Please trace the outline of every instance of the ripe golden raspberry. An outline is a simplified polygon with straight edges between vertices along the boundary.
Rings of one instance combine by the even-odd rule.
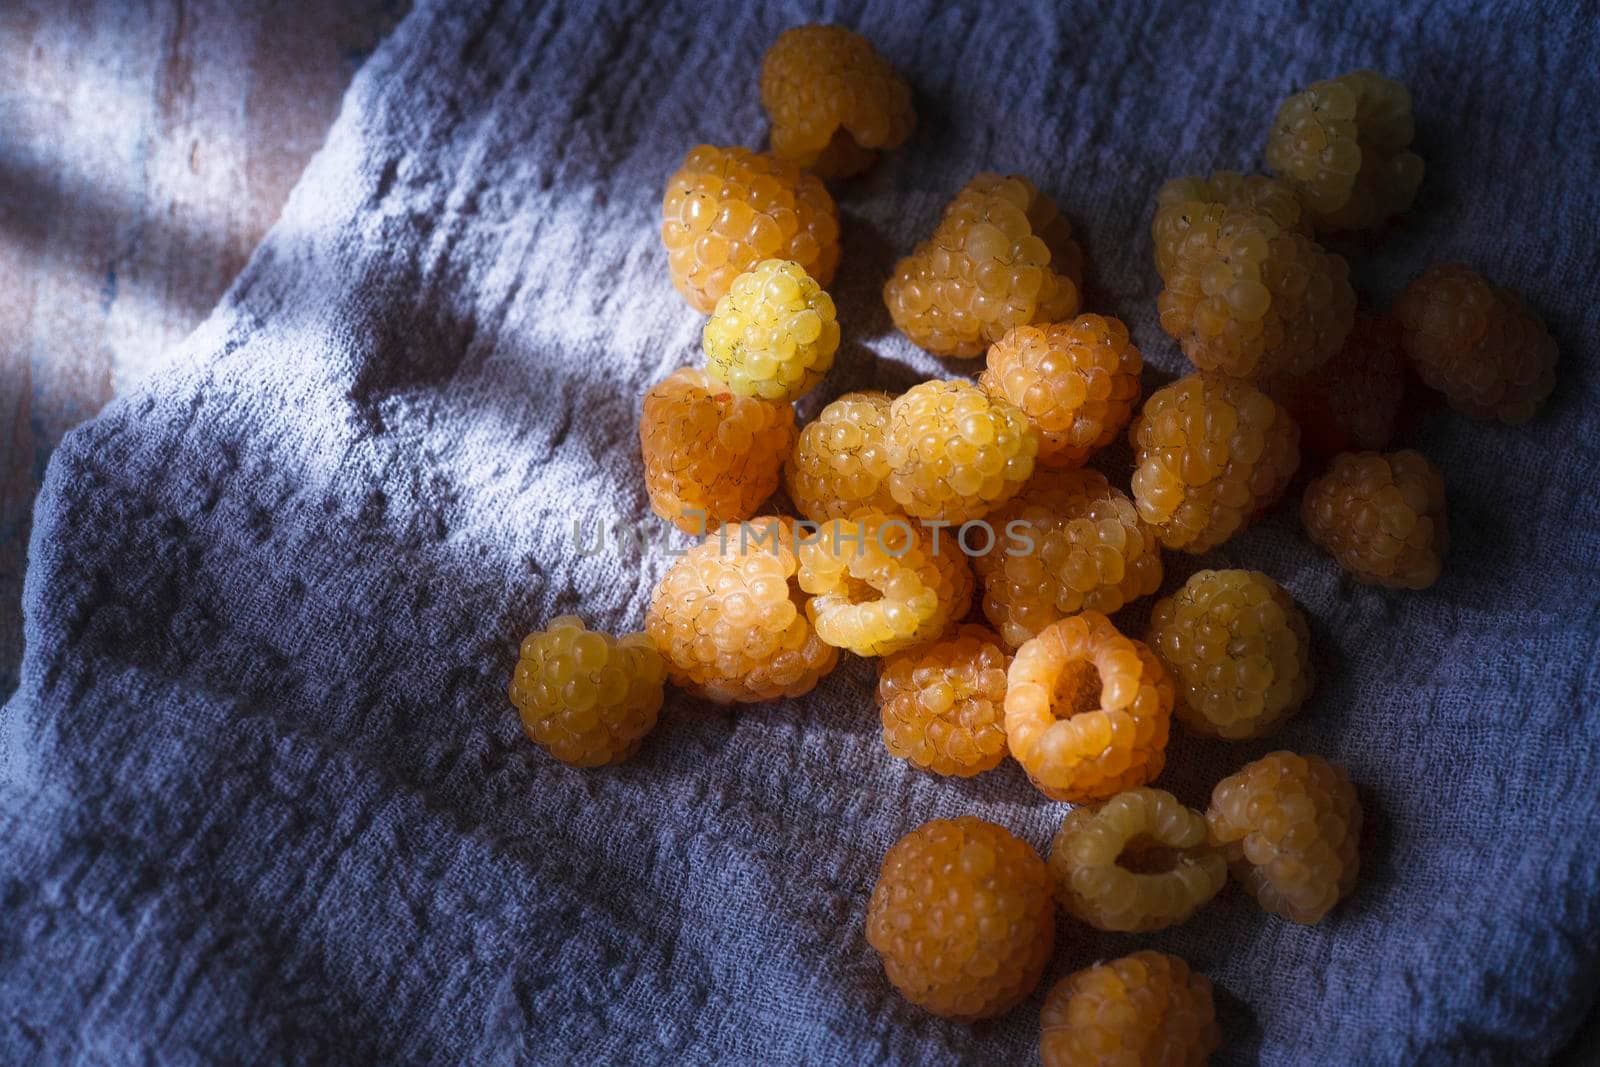
[[[1185,726],[1198,733],[1233,740],[1263,737],[1276,729],[1305,702],[1313,686],[1308,625],[1294,600],[1266,574],[1247,570],[1203,570],[1193,574],[1178,592],[1154,605],[1146,640],[1177,683],[1176,715]]]
[[[1408,149],[1415,134],[1410,95],[1405,87],[1370,70],[1359,70],[1330,80],[1320,81],[1289,97],[1279,108],[1266,144],[1266,164],[1297,189],[1319,230],[1372,229],[1410,207],[1424,174],[1423,160]]]
[[[845,394],[823,408],[818,417],[801,430],[794,451],[785,467],[785,483],[796,507],[804,517],[814,521],[848,517],[862,511],[894,511],[899,509],[888,487],[889,465],[886,441],[892,397],[884,392],[857,392]]]
[[[812,596],[805,609],[820,639],[863,656],[885,655],[932,640],[969,610],[974,584],[968,561],[949,537],[935,549],[930,535],[920,527],[896,516],[877,512],[863,512],[852,518],[828,520],[813,538],[802,538],[798,550],[800,588]]]
[[[916,518],[958,523],[981,517],[1017,493],[1033,472],[1039,438],[1023,413],[1007,401],[990,396],[966,380],[936,380],[920,383],[892,402],[886,445],[890,469],[888,484],[891,495],[905,513]]]
[[[633,754],[656,722],[663,698],[664,664],[654,644],[644,632],[617,637],[588,631],[578,617],[562,616],[551,620],[548,630],[532,632],[523,640],[509,690],[510,700],[518,709],[526,734],[562,762],[579,767],[593,767],[618,762]]]
[[[1401,355],[1399,326],[1393,319],[1357,312],[1352,330],[1340,350],[1331,360],[1305,375],[1265,384],[1263,388],[1287,409],[1301,429],[1301,445],[1308,451],[1326,458],[1343,451],[1384,449],[1394,437],[1404,393],[1405,378]]]
[[[1060,619],[1086,608],[1112,614],[1134,599],[1154,593],[1162,581],[1163,569],[1157,532],[1140,518],[1132,501],[1095,470],[1084,468],[1068,471],[1038,471],[1022,492],[990,517],[991,526],[1006,536],[993,550],[973,558],[984,588],[983,612],[1009,646],[1017,647]]]
[[[1004,719],[1004,698],[1009,657],[995,634],[985,627],[968,623],[941,640],[894,654],[881,662],[877,696],[885,744],[890,754],[936,773],[968,777],[997,766],[1007,753]]]
[[[980,387],[1020,408],[1039,433],[1038,461],[1048,466],[1073,467],[1081,465],[1092,453],[1111,443],[1129,420],[1140,393],[1141,356],[1120,319],[1085,314],[1070,322],[1015,327],[989,348]]]
[[[1041,1013],[1040,1055],[1043,1067],[1203,1067],[1221,1043],[1221,1032],[1215,1020],[1212,986],[1207,977],[1191,971],[1183,959],[1147,950],[1074,972],[1051,988]]]
[[[769,49],[763,61],[760,83],[761,100],[770,120],[772,153],[827,178],[844,177],[868,169],[881,151],[898,147],[911,135],[916,119],[909,86],[866,38],[841,26],[808,25],[785,30]]]
[[[775,401],[793,401],[814,387],[832,366],[840,335],[832,299],[797,263],[768,259],[735,279],[728,293],[721,298],[702,332],[707,359],[707,373],[739,396],[756,396]]]
[[[1153,780],[1163,768],[1174,698],[1173,682],[1145,644],[1122,636],[1102,613],[1086,611],[1053,624],[1017,650],[1008,673],[1006,727],[1010,751],[1042,792],[1055,799],[1081,804],[1103,799]]]
[[[1033,848],[1000,826],[972,817],[927,822],[903,837],[886,855],[870,900],[867,921],[867,940],[879,954],[890,982],[910,1001],[935,1014],[966,1021],[999,1016],[1021,1002],[1036,986],[1054,948],[1055,922],[1049,873]]]
[[[1069,812],[1054,839],[1047,864],[1055,880],[1058,900],[1065,911],[1099,930],[1126,932],[1154,931],[1185,921],[1220,891],[1227,879],[1227,865],[1220,852],[1208,843],[1205,816],[1186,807],[1164,790],[1137,788],[1118,794],[1102,804],[1081,806]]]
[[[1083,253],[1071,236],[1071,227],[1052,202],[1024,178],[984,173],[973,179],[947,208],[934,234],[898,263],[884,290],[884,300],[895,323],[913,342],[938,356],[975,357],[1015,325],[1066,320],[1079,309]]]
[[[1130,484],[1141,518],[1157,528],[1164,546],[1201,554],[1225,542],[1279,498],[1299,465],[1298,428],[1283,408],[1248,382],[1202,374],[1181,378],[1150,395],[1129,433],[1136,452],[1136,467]]]
[[[1158,272],[1164,279],[1175,265],[1193,224],[1215,214],[1206,210],[1214,206],[1227,210],[1240,210],[1266,215],[1284,231],[1311,235],[1311,224],[1295,191],[1284,183],[1265,176],[1224,171],[1213,173],[1209,178],[1185,177],[1170,180],[1161,186],[1156,195],[1157,209],[1151,226]]]
[[[798,586],[793,521],[769,516],[727,525],[676,560],[655,588],[647,616],[647,630],[665,658],[671,681],[693,694],[717,703],[754,702],[803,695],[837,664],[837,651],[817,637],[803,609],[804,598]]]
[[[748,518],[778,486],[781,464],[797,437],[792,405],[733,395],[727,388],[697,369],[681,368],[653,387],[644,397],[640,436],[648,492],[653,511],[686,532],[698,534],[727,522]]]
[[[1264,909],[1300,923],[1315,924],[1354,887],[1359,868],[1359,847],[1362,813],[1356,792],[1343,769],[1321,758],[1282,751],[1269,754],[1216,784],[1206,818],[1211,841],[1223,848],[1234,874]]]
[[[1394,314],[1401,325],[1403,349],[1425,383],[1445,394],[1453,406],[1471,416],[1516,424],[1530,419],[1554,388],[1557,346],[1541,320],[1511,291],[1491,285],[1482,275],[1459,263],[1434,266],[1410,284],[1395,303]]]
[[[1343,569],[1362,582],[1397,588],[1422,589],[1437,581],[1449,542],[1443,475],[1419,452],[1408,450],[1393,453],[1346,453],[1335,458],[1327,472],[1307,487],[1302,502],[1301,520],[1310,539],[1331,554]]]
[[[1189,202],[1189,228],[1166,273],[1157,305],[1163,330],[1179,341],[1187,358],[1199,369],[1253,380],[1306,373],[1338,352],[1353,323],[1355,299],[1344,258],[1328,253],[1304,234],[1284,227],[1264,213]]]
[[[662,238],[667,251],[674,285],[696,311],[709,314],[739,274],[770,258],[796,262],[823,287],[830,285],[839,256],[839,229],[835,205],[820,179],[782,160],[743,149],[701,145],[691,150],[681,168],[668,180],[663,202]]]

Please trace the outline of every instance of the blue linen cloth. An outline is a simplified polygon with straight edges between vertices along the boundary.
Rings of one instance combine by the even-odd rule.
[[[1596,156],[1600,36],[1592,6],[1471,3],[1007,5],[436,2],[421,4],[358,75],[324,148],[225,301],[156,378],[69,436],[52,460],[33,524],[22,684],[0,717],[0,1062],[1029,1062],[1041,993],[1002,1021],[974,1027],[929,1018],[891,992],[862,934],[865,906],[883,852],[924,819],[977,813],[1045,847],[1062,814],[1011,765],[966,782],[933,778],[887,757],[877,732],[871,663],[849,658],[805,700],[718,711],[675,693],[639,756],[613,770],[569,771],[526,742],[503,692],[521,634],[566,611],[611,629],[637,628],[674,539],[580,555],[573,521],[662,525],[648,518],[635,433],[642,391],[697,353],[701,320],[673,293],[656,227],[663,181],[695,142],[761,144],[758,60],[784,26],[824,19],[860,29],[915,85],[920,124],[914,140],[840,195],[845,254],[834,288],[846,336],[835,370],[802,415],[842,392],[971,370],[921,354],[888,323],[878,287],[963,182],[983,168],[1029,174],[1075,220],[1091,263],[1086,307],[1127,319],[1158,386],[1185,366],[1157,325],[1148,223],[1156,185],[1178,174],[1259,167],[1263,133],[1280,99],[1308,81],[1371,65],[1412,88],[1427,176],[1416,208],[1381,241],[1346,243],[1360,291],[1380,307],[1428,263],[1462,258],[1530,298],[1562,344],[1558,387],[1541,417],[1517,429],[1434,413],[1409,438],[1445,471],[1454,544],[1442,581],[1421,594],[1356,586],[1302,539],[1289,506],[1201,561],[1169,555],[1168,591],[1201,564],[1258,567],[1285,584],[1311,617],[1321,681],[1312,704],[1276,740],[1232,746],[1176,735],[1160,785],[1201,807],[1214,780],[1277,746],[1322,754],[1350,768],[1372,827],[1359,889],[1321,926],[1270,918],[1234,889],[1187,924],[1149,937],[1100,936],[1064,920],[1048,978],[1145,945],[1176,952],[1217,982],[1226,1064],[1527,1063],[1561,1047],[1600,984],[1600,582]],[[1118,618],[1138,633],[1147,603]],[[1103,461],[1125,480],[1125,447]]]

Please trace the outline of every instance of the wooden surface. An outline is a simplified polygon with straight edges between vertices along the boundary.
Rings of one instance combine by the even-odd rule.
[[[0,4],[0,700],[14,687],[21,648],[19,601],[32,504],[50,454],[65,432],[149,374],[217,301],[268,227],[336,113],[341,94],[360,63],[403,13],[404,0],[335,0],[312,4],[281,0],[3,0]]]

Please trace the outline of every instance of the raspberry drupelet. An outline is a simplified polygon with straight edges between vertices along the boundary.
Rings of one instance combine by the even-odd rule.
[[[1085,804],[1152,781],[1163,769],[1174,697],[1173,685],[1161,664],[1143,643],[1124,637],[1100,612],[1086,611],[1050,625],[1018,649],[1010,666],[1005,708],[1009,749],[1043,793],[1055,799]]]
[[[837,664],[837,651],[817,637],[803,609],[804,598],[798,586],[793,523],[788,518],[764,517],[726,526],[678,558],[656,586],[647,615],[647,630],[664,657],[671,681],[691,693],[717,703],[754,702],[804,695]]]
[[[774,401],[793,401],[818,384],[831,366],[841,337],[832,299],[797,263],[768,259],[735,279],[728,293],[720,299],[702,334],[708,373],[739,396],[755,396]]]
[[[983,611],[1008,645],[1015,648],[1038,634],[1044,627],[1086,608],[1112,614],[1134,599],[1154,593],[1162,582],[1163,568],[1157,531],[1141,519],[1133,502],[1098,472],[1084,467],[1073,471],[1038,471],[1019,495],[990,516],[990,525],[1007,536],[990,552],[973,557],[984,590]],[[1025,535],[1032,543],[1031,548],[1020,540]]]
[[[1179,260],[1181,251],[1193,225],[1221,214],[1207,209],[1241,210],[1265,215],[1285,231],[1311,235],[1311,224],[1293,188],[1273,178],[1222,171],[1205,178],[1193,176],[1169,180],[1158,189],[1152,231],[1158,273],[1165,278]]]
[[[1404,394],[1405,379],[1398,324],[1393,319],[1357,311],[1352,330],[1340,350],[1331,360],[1307,374],[1266,384],[1265,390],[1286,407],[1301,429],[1301,445],[1307,451],[1326,458],[1344,451],[1385,449],[1393,440]]]
[[[1227,865],[1220,852],[1208,843],[1205,816],[1186,807],[1164,790],[1137,788],[1119,794],[1100,804],[1078,807],[1068,813],[1053,842],[1048,864],[1056,883],[1057,899],[1065,911],[1099,930],[1123,932],[1153,931],[1185,921],[1220,891],[1227,879]]]
[[[882,392],[849,392],[826,406],[814,420],[801,429],[793,453],[784,469],[786,487],[799,513],[814,522],[847,517],[862,511],[894,511],[899,509],[888,487],[890,471],[886,440],[892,396]]]
[[[1203,554],[1225,542],[1281,497],[1299,463],[1299,430],[1285,409],[1248,382],[1201,374],[1181,378],[1150,395],[1129,433],[1137,457],[1130,486],[1141,517],[1156,528],[1165,547]]]
[[[1055,919],[1049,872],[1033,848],[998,825],[971,817],[928,822],[904,836],[886,855],[868,907],[867,938],[880,957],[889,980],[908,1000],[935,1014],[964,1022],[999,1016],[1025,999],[1036,986],[1054,949]]]
[[[783,459],[788,455],[797,437],[792,405],[733,394],[725,386],[696,369],[683,367],[650,389],[643,401],[640,436],[647,488],[653,512],[688,533],[699,534],[726,522],[748,518],[778,487]]]
[[[823,287],[830,285],[839,257],[839,231],[836,207],[821,180],[785,161],[743,149],[701,145],[691,150],[681,168],[669,178],[664,196],[661,232],[675,286],[695,310],[708,315],[739,274],[770,258],[796,262]]]
[[[898,516],[877,512],[862,512],[851,518],[828,520],[813,537],[801,537],[798,549],[798,585],[810,596],[805,610],[821,640],[864,656],[885,655],[933,640],[970,609],[974,585],[970,567],[952,538],[944,538],[936,548],[928,532]]]
[[[1356,302],[1343,257],[1328,253],[1304,234],[1285,227],[1265,213],[1189,202],[1187,230],[1168,267],[1157,305],[1163,330],[1179,341],[1187,358],[1199,369],[1254,380],[1306,373],[1333,356],[1342,345],[1352,325]]]
[[[966,380],[933,380],[915,386],[892,402],[886,444],[890,470],[888,485],[892,497],[908,516],[957,524],[983,516],[1016,494],[1032,474],[1039,445],[1037,434],[1024,414],[1009,402],[991,396]]]
[[[1004,719],[1004,698],[1009,657],[997,636],[985,626],[967,623],[940,640],[890,656],[881,662],[877,695],[884,741],[890,754],[934,773],[968,777],[997,766],[1007,753]]]
[[[1266,142],[1266,165],[1297,189],[1318,228],[1325,230],[1371,229],[1409,208],[1424,176],[1424,161],[1409,149],[1414,133],[1411,97],[1405,86],[1369,70],[1359,70],[1333,79],[1316,82],[1285,100],[1278,111]]]
[[[663,699],[664,663],[652,640],[642,632],[617,637],[588,631],[577,616],[562,616],[551,620],[547,630],[530,633],[523,641],[508,693],[530,738],[563,762],[576,767],[593,767],[618,762],[633,754],[656,722]]]
[[[1423,589],[1436,582],[1449,544],[1444,481],[1437,469],[1420,452],[1406,450],[1392,453],[1346,453],[1335,458],[1327,472],[1308,486],[1302,499],[1301,521],[1310,539],[1332,555],[1341,567],[1362,582],[1396,588]]]
[[[1322,758],[1278,751],[1257,760],[1215,785],[1207,815],[1210,840],[1224,849],[1234,875],[1266,910],[1302,924],[1316,924],[1353,888],[1358,874],[1362,813],[1356,791],[1343,770]]]
[[[912,134],[916,119],[909,86],[865,37],[838,25],[805,25],[784,31],[764,56],[760,81],[761,101],[770,119],[772,152],[825,178],[846,177],[868,169],[882,151],[898,147]]]
[[[1269,735],[1303,705],[1313,686],[1308,625],[1294,600],[1266,574],[1247,570],[1204,570],[1196,573],[1172,596],[1156,602],[1146,640],[1175,680],[1177,695],[1175,714],[1186,727],[1198,733],[1236,741]]]
[[[914,343],[939,356],[974,357],[1016,325],[1067,320],[1079,309],[1083,253],[1071,235],[1071,227],[1052,202],[1023,177],[983,173],[972,180],[949,205],[933,235],[897,264],[884,289],[884,300],[895,323]]]
[[[1393,310],[1402,328],[1402,348],[1424,382],[1443,393],[1454,407],[1470,416],[1515,424],[1529,420],[1554,388],[1557,345],[1541,320],[1511,291],[1491,285],[1482,275],[1459,263],[1432,267],[1404,289]]]
[[[1070,322],[1015,327],[989,348],[980,386],[992,395],[1008,401],[1024,412],[1039,434],[1038,461],[1046,466],[1073,467],[1081,465],[1092,453],[1111,443],[1128,422],[1140,394],[1141,355],[1120,319],[1085,314]]]
[[[1221,1044],[1210,981],[1177,957],[1147,950],[1074,972],[1057,983],[1047,995],[1041,1014],[1040,1056],[1043,1067],[1202,1067]]]

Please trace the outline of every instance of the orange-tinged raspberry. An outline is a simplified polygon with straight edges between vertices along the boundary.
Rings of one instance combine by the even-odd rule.
[[[1137,465],[1130,484],[1141,517],[1157,528],[1164,546],[1196,553],[1210,551],[1240,531],[1281,496],[1299,463],[1298,428],[1285,410],[1250,383],[1211,375],[1189,375],[1151,394],[1130,430]]]
[[[1407,88],[1370,70],[1360,70],[1314,84],[1286,99],[1278,111],[1266,143],[1266,164],[1298,190],[1318,229],[1346,230],[1374,228],[1410,207],[1424,174],[1423,160],[1409,149],[1414,133],[1411,99]]]
[[[640,434],[648,494],[654,512],[686,532],[698,534],[726,522],[748,518],[777,488],[782,463],[797,437],[792,405],[736,395],[701,371],[683,367],[653,387],[644,397]]]
[[[1158,272],[1164,279],[1175,265],[1193,224],[1208,217],[1207,208],[1214,206],[1266,215],[1283,230],[1311,235],[1311,225],[1294,190],[1287,184],[1265,176],[1222,171],[1205,178],[1192,176],[1173,179],[1162,185],[1156,195],[1157,206],[1151,229]]]
[[[986,627],[968,623],[941,640],[892,655],[881,662],[877,696],[885,745],[891,754],[935,773],[967,777],[998,766],[1007,753],[1004,719],[1004,699],[1009,658],[998,637]]]
[[[680,557],[657,584],[647,616],[647,631],[665,658],[670,679],[678,686],[717,703],[754,702],[804,695],[837,664],[837,651],[817,637],[803,609],[804,597],[798,586],[794,528],[791,519],[768,516],[726,526]]]
[[[794,261],[822,286],[830,285],[839,255],[839,232],[836,208],[821,180],[785,161],[743,149],[701,145],[691,150],[681,168],[669,179],[664,197],[661,232],[675,286],[695,310],[709,314],[737,276],[769,258]]]
[[[819,522],[832,518],[848,517],[862,511],[894,511],[899,508],[888,488],[890,470],[886,440],[892,396],[882,392],[849,392],[826,406],[813,421],[801,429],[793,453],[785,467],[785,482],[794,504],[804,517]]]
[[[1313,686],[1308,625],[1294,600],[1266,574],[1247,570],[1202,570],[1191,576],[1179,591],[1155,604],[1146,640],[1175,680],[1177,692],[1175,714],[1185,726],[1198,733],[1235,741],[1269,735],[1303,705]]]
[[[526,734],[562,762],[578,767],[593,767],[618,762],[633,754],[656,722],[663,698],[664,664],[653,642],[642,632],[617,637],[588,631],[577,616],[562,616],[551,620],[547,631],[533,631],[523,640],[509,690],[510,699],[519,711]]]
[[[1202,1067],[1221,1044],[1221,1031],[1216,1023],[1211,982],[1177,957],[1147,950],[1074,972],[1051,988],[1041,1013],[1040,1053],[1043,1067]]]
[[[1072,471],[1038,471],[1019,495],[990,516],[989,523],[1003,537],[992,551],[973,557],[984,588],[983,612],[1009,645],[1015,648],[1036,635],[1046,626],[1085,608],[1111,614],[1133,600],[1156,592],[1162,580],[1163,569],[1157,532],[1140,518],[1132,501],[1096,471],[1084,468]]]
[[[1174,698],[1173,682],[1147,646],[1123,636],[1100,612],[1086,611],[1053,624],[1018,649],[1010,666],[1005,709],[1009,749],[1037,786],[1054,799],[1084,804],[1151,782],[1163,769]]]
[[[935,551],[931,536],[919,526],[897,516],[876,512],[863,512],[849,519],[834,519],[823,524],[814,537],[802,538],[798,551],[800,587],[811,596],[805,609],[821,640],[864,656],[885,655],[932,640],[969,610],[974,586],[970,567],[958,546],[946,537]]]
[[[931,821],[905,835],[886,855],[869,903],[867,939],[879,955],[890,982],[910,1001],[935,1014],[966,1021],[999,1016],[1021,1002],[1036,986],[1054,948],[1055,922],[1049,873],[1035,850],[1000,826],[972,817]]]
[[[980,386],[992,395],[1009,401],[1026,415],[1039,434],[1038,462],[1048,466],[1080,466],[1092,453],[1111,443],[1129,420],[1140,394],[1141,353],[1132,343],[1126,326],[1119,319],[1085,314],[1070,322],[1015,327],[989,348]]]
[[[1100,804],[1077,807],[1068,813],[1053,842],[1048,865],[1055,880],[1058,900],[1066,912],[1100,930],[1126,932],[1152,931],[1185,921],[1220,891],[1227,879],[1227,865],[1220,852],[1208,843],[1205,816],[1186,807],[1166,791],[1136,787]]]
[[[1280,751],[1269,754],[1217,783],[1207,815],[1210,840],[1224,849],[1234,875],[1266,910],[1304,924],[1316,924],[1353,888],[1359,871],[1359,843],[1362,813],[1356,791],[1343,769],[1321,758]]]
[[[1393,453],[1346,453],[1335,458],[1325,474],[1307,486],[1302,503],[1302,523],[1310,539],[1331,554],[1343,569],[1364,583],[1419,590],[1436,582],[1449,544],[1444,483],[1440,472],[1419,452],[1408,450]]]
[[[726,385],[737,396],[759,396],[774,401],[793,401],[814,387],[831,368],[840,337],[833,300],[797,263],[768,259],[735,279],[728,293],[720,299],[703,332],[708,374]]]
[[[882,150],[897,148],[911,135],[916,119],[909,86],[864,36],[837,25],[808,25],[785,30],[769,49],[763,61],[760,84],[761,100],[771,122],[772,152],[826,178],[848,176],[869,168]]]
[[[1394,319],[1357,312],[1352,330],[1337,355],[1308,374],[1263,385],[1267,392],[1285,406],[1300,427],[1302,448],[1324,458],[1349,450],[1380,450],[1388,446],[1394,436],[1404,393],[1405,378],[1400,347],[1400,330]]]
[[[1403,349],[1425,383],[1443,393],[1454,407],[1472,416],[1515,424],[1530,419],[1554,388],[1557,345],[1542,322],[1514,292],[1491,285],[1482,275],[1459,263],[1434,266],[1410,284],[1395,304],[1394,315],[1401,325]]]
[[[913,342],[939,356],[975,357],[1016,325],[1067,320],[1079,309],[1083,253],[1071,236],[1071,227],[1052,202],[1024,178],[984,173],[973,179],[947,208],[934,234],[898,263],[884,290],[884,300],[895,323]]]
[[[1189,202],[1187,232],[1164,275],[1158,306],[1162,328],[1181,343],[1185,355],[1199,369],[1254,380],[1306,373],[1333,356],[1343,343],[1352,325],[1356,302],[1345,261],[1264,213]]]
[[[892,402],[886,446],[890,469],[888,487],[895,501],[909,516],[958,524],[985,515],[1017,493],[1032,473],[1038,448],[1038,435],[1022,412],[1007,401],[992,397],[966,380],[934,380],[917,385]]]

